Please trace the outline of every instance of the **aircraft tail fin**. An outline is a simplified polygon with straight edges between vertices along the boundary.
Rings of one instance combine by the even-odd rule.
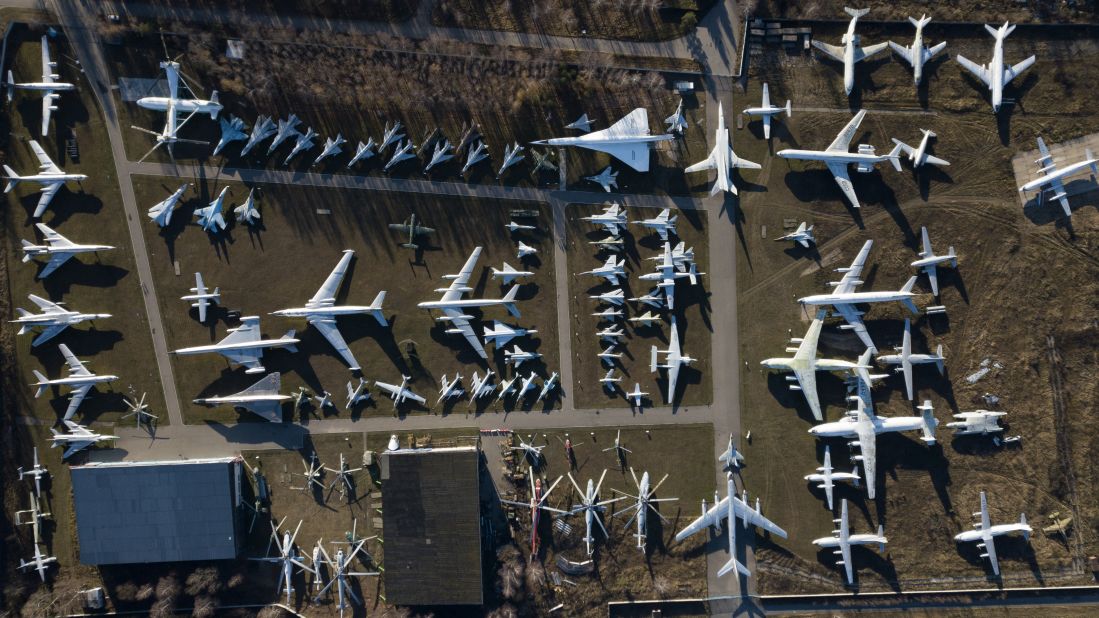
[[[7,80],[5,84],[7,93],[7,100],[9,103],[12,101],[14,93],[14,83],[13,74],[10,69],[7,74]]]
[[[904,285],[901,289],[901,292],[910,293],[914,287],[917,277],[913,275]]]
[[[1099,176],[1099,167],[1094,160],[1095,158],[1093,153],[1090,148],[1085,148],[1085,158],[1092,161],[1089,167],[1090,167],[1093,175]]]
[[[383,312],[383,304],[386,293],[384,290],[379,292],[375,299],[371,304],[371,307],[373,307],[372,314],[382,327],[389,326]]]
[[[897,172],[902,170],[901,163],[899,157],[903,149],[902,144],[900,143],[896,143],[892,150],[886,155]]]
[[[879,524],[878,529],[878,534],[879,540],[878,549],[879,553],[885,553],[885,545],[884,526],[881,524]]]
[[[505,308],[514,317],[520,317],[520,312],[515,304],[515,300],[519,287],[518,285],[513,285],[509,290],[502,300]]]
[[[922,15],[920,19],[916,19],[910,16],[908,18],[909,23],[918,29],[922,29],[926,24],[930,22],[932,18],[925,15]]]
[[[845,12],[852,17],[857,18],[861,17],[869,13],[869,8],[859,9],[853,9],[848,7],[844,7]]]
[[[936,355],[938,358],[936,365],[940,374],[943,375],[945,370],[944,366],[944,362],[942,354],[943,349],[942,344],[938,344],[936,351]]]
[[[220,104],[211,110],[210,114],[211,120],[217,120],[217,117],[221,109]],[[211,94],[210,101],[215,104],[219,104],[219,94],[217,90],[214,90]]]
[[[936,444],[935,432],[938,422],[934,415],[931,405],[921,406],[922,421],[923,427],[922,426],[923,435],[920,439],[928,444]]]
[[[47,382],[48,378],[36,369],[32,371],[39,383],[35,394],[35,398],[39,397],[47,390],[48,386]]]
[[[951,265],[956,268],[957,266],[957,256],[954,247],[950,246],[948,250],[947,257],[951,257]]]
[[[11,192],[21,179],[19,175],[11,168],[6,163],[3,167],[5,174],[8,180],[8,183],[4,191],[6,193]]]
[[[731,557],[718,572],[718,577],[721,577],[735,569],[737,572],[746,577],[750,577],[750,572],[747,567],[738,561],[735,557]]]
[[[1019,522],[1022,527],[1023,525],[1023,534],[1024,540],[1029,541],[1030,532],[1025,513],[1021,513]]]
[[[786,103],[785,108],[786,114],[788,118],[793,115],[792,114],[792,107],[791,100],[788,99]]]
[[[31,253],[27,252],[27,248],[33,246],[33,243],[25,239],[22,239],[21,242],[25,252],[21,262],[25,263],[31,260]]]
[[[294,339],[296,335],[296,329],[289,329],[282,339]],[[285,347],[292,353],[297,353],[297,349],[296,345],[291,344]]]

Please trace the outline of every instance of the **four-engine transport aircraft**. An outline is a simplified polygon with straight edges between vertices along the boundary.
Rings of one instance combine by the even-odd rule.
[[[978,65],[959,54],[955,55],[955,59],[967,70],[984,82],[991,92],[992,106],[994,113],[999,111],[1003,103],[1003,87],[1037,61],[1034,55],[1010,67],[1004,66],[1003,45],[1005,38],[1016,28],[1005,21],[1004,25],[997,29],[985,24],[985,30],[995,38],[993,57],[988,65]]]
[[[36,347],[48,341],[70,326],[86,321],[90,321],[98,319],[110,318],[112,314],[86,314],[64,309],[61,305],[35,295],[31,294],[27,297],[41,309],[41,313],[33,314],[22,308],[15,308],[19,318],[10,322],[21,326],[17,334],[21,335],[26,333],[33,328],[43,328],[41,332],[32,342],[32,347]]]
[[[919,86],[922,80],[924,66],[930,59],[946,47],[946,41],[941,42],[929,48],[923,43],[923,28],[931,21],[931,17],[922,14],[919,20],[908,16],[908,20],[916,29],[914,40],[911,46],[905,47],[889,40],[888,44],[894,52],[900,56],[913,67],[915,85]]]
[[[12,101],[14,88],[42,92],[41,136],[45,138],[48,134],[48,129],[51,112],[58,109],[54,102],[61,98],[57,91],[68,91],[75,90],[75,84],[57,81],[61,76],[53,71],[57,66],[56,62],[51,61],[48,44],[47,36],[43,35],[41,39],[41,53],[42,73],[40,82],[15,83],[11,69],[7,75],[7,100]]]
[[[980,513],[974,513],[974,517],[979,517],[980,521],[974,524],[974,529],[957,534],[954,538],[956,542],[977,542],[979,548],[985,551],[979,555],[988,560],[995,576],[999,576],[999,566],[994,541],[995,537],[1015,532],[1021,532],[1025,540],[1029,540],[1032,529],[1027,523],[1025,514],[1020,514],[1020,520],[1016,523],[995,525],[991,524],[987,503],[986,493],[981,490],[980,495]]]
[[[718,126],[715,132],[715,145],[707,159],[686,168],[683,172],[688,173],[714,169],[718,173],[710,193],[711,197],[722,191],[730,192],[734,195],[738,194],[737,188],[733,182],[731,174],[732,168],[753,169],[761,169],[760,164],[738,157],[732,149],[731,140],[724,118],[722,105],[719,101],[718,120]]]
[[[43,256],[48,256],[49,260],[37,275],[36,279],[43,279],[47,277],[67,261],[79,253],[96,252],[115,249],[111,245],[88,245],[74,243],[44,224],[39,223],[35,225],[42,235],[44,244],[37,245],[27,240],[22,240],[23,262],[30,262],[34,257]]]
[[[261,339],[259,316],[247,316],[241,318],[241,326],[229,329],[226,337],[217,343],[178,349],[171,353],[181,355],[190,355],[208,353],[219,353],[232,363],[246,366],[246,374],[264,373],[265,369],[260,362],[266,348],[286,347],[292,352],[296,351],[296,344],[300,342],[295,336],[293,328],[282,337],[277,339]]]
[[[119,376],[111,375],[97,375],[88,370],[85,364],[76,357],[65,344],[59,344],[58,348],[62,354],[68,367],[68,376],[54,379],[50,379],[37,370],[32,370],[37,380],[32,386],[36,386],[35,398],[40,397],[50,386],[66,386],[71,388],[70,401],[63,418],[65,420],[72,419],[83,401],[92,388],[101,383],[107,383],[117,380]]]
[[[340,261],[313,297],[302,307],[278,310],[270,314],[285,317],[303,317],[328,340],[353,371],[359,370],[359,365],[340,332],[336,320],[337,316],[371,313],[382,327],[388,326],[382,307],[386,294],[384,290],[378,293],[374,301],[369,306],[353,305],[335,305],[336,297],[354,254],[354,250],[345,250]]]
[[[812,45],[828,56],[844,65],[844,86],[846,95],[850,95],[854,88],[855,76],[855,64],[886,49],[888,43],[883,43],[862,47],[860,37],[855,32],[858,19],[868,13],[870,9],[852,9],[844,6],[844,10],[851,18],[847,31],[841,38],[842,47],[832,45],[812,39]]]
[[[208,406],[229,405],[250,411],[271,422],[282,422],[283,418],[282,411],[282,403],[293,398],[289,395],[280,395],[281,383],[281,373],[275,372],[264,377],[254,384],[242,391],[232,395],[211,397],[195,399],[194,403]]]
[[[833,536],[814,539],[813,544],[823,548],[838,548],[833,552],[840,557],[836,564],[844,566],[847,585],[853,585],[854,575],[854,569],[852,561],[851,547],[855,545],[879,545],[879,552],[884,552],[884,547],[888,540],[884,535],[883,526],[879,525],[877,534],[851,534],[849,528],[847,500],[842,499],[841,517],[833,521],[839,525],[839,529],[833,531]]]
[[[20,182],[30,182],[39,184],[42,188],[40,197],[32,216],[34,218],[40,218],[60,188],[68,182],[73,181],[79,183],[88,177],[83,174],[73,174],[67,173],[54,163],[38,143],[34,140],[29,140],[28,143],[39,162],[39,173],[25,176],[21,176],[6,164],[3,167],[8,182],[5,188],[5,193],[10,193]]]
[[[1090,149],[1085,149],[1085,159],[1081,161],[1059,169],[1056,164],[1043,139],[1039,136],[1037,140],[1040,156],[1035,162],[1041,166],[1039,170],[1039,177],[1019,187],[1019,192],[1025,194],[1030,191],[1037,191],[1040,199],[1047,186],[1055,192],[1050,199],[1059,201],[1067,217],[1071,217],[1071,210],[1069,205],[1067,192],[1063,183],[1064,179],[1089,167],[1093,175],[1099,176],[1099,167],[1096,159]]]
[[[788,119],[792,114],[792,107],[791,102],[788,98],[784,107],[775,106],[770,103],[768,83],[763,83],[762,94],[762,101],[760,107],[749,107],[743,110],[743,114],[750,116],[758,116],[762,117],[764,140],[770,140],[772,117],[785,112]]]
[[[546,139],[530,142],[536,145],[563,146],[575,146],[606,153],[616,158],[639,172],[648,172],[650,165],[650,150],[656,142],[675,140],[675,136],[670,134],[650,134],[646,108],[636,108],[609,128],[577,136]]]

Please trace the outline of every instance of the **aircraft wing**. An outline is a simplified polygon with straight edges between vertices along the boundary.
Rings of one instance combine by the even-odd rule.
[[[461,313],[460,310],[448,308],[443,309],[444,314],[452,317],[451,323],[453,327],[458,328],[467,341],[471,346],[485,361],[489,360],[481,342],[477,337],[475,332],[467,319],[458,317]]]
[[[985,553],[995,575],[999,575],[999,571],[998,558],[996,552],[994,539],[990,536],[984,544]]]
[[[812,45],[833,59],[840,62],[844,62],[844,48],[821,42],[816,40],[812,40]]]
[[[991,75],[987,69],[983,66],[978,65],[967,59],[963,56],[959,54],[954,57],[963,67],[984,82],[987,86],[991,86]]]
[[[76,387],[71,392],[70,401],[63,418],[67,420],[73,418],[79,407],[89,391],[91,390],[92,386],[91,384],[85,384]]]
[[[930,164],[940,166],[950,166],[949,162],[945,160],[929,154],[925,153],[924,158],[924,162]]]
[[[771,106],[770,102],[769,93],[769,89],[767,83],[764,83],[762,93],[762,102],[761,106],[765,108],[769,108]]]
[[[736,515],[751,524],[765,530],[782,538],[787,538],[787,533],[783,529],[760,513],[753,509],[744,501],[740,498],[733,496],[734,508]]]
[[[595,136],[591,139],[599,139],[629,137],[641,135],[649,135],[649,129],[647,112],[645,108],[637,108],[606,129],[592,133],[587,134],[587,136]]]
[[[31,294],[27,297],[46,314],[56,314],[65,313],[65,310],[59,305],[53,302],[33,294]]]
[[[1009,83],[1012,79],[1016,77],[1032,65],[1033,65],[1036,60],[1036,56],[1033,55],[1028,58],[1008,68],[1004,69],[1003,78],[1003,84],[1005,85]]]
[[[863,47],[855,47],[854,60],[857,62],[865,59],[882,51],[888,47],[888,43],[882,43]]]
[[[43,269],[38,275],[39,280],[45,278],[70,259],[75,254],[66,252],[61,252],[57,253],[52,253],[49,260]]]
[[[58,324],[52,325],[44,329],[32,343],[32,347],[42,344],[56,336],[68,327],[68,323]]]
[[[840,132],[832,143],[827,147],[826,151],[834,151],[848,152],[850,143],[859,127],[866,113],[866,110],[860,110],[848,123]]]
[[[907,155],[911,157],[914,151],[914,149],[909,145],[899,140],[900,139],[893,138],[893,142]]]
[[[62,344],[58,346],[69,368],[69,373],[70,377],[87,377],[93,375],[86,367],[70,350],[66,345]]]
[[[900,56],[911,65],[915,65],[915,59],[913,54],[909,48],[900,45],[891,41],[888,44],[894,52]]]
[[[846,499],[843,503],[843,508],[841,516],[841,528],[839,534],[839,544],[841,552],[841,556],[845,567],[846,577],[848,582],[853,582],[853,566],[851,556],[851,546],[849,540],[849,527]]]
[[[823,417],[816,385],[816,371],[812,368],[807,369],[799,369],[794,371],[798,384],[814,416],[817,421],[823,421]]]
[[[47,43],[44,36],[42,40],[41,51],[42,73],[42,82],[47,83],[53,83],[54,81],[52,75],[52,64]]]
[[[307,304],[308,307],[327,306],[332,306],[335,301],[335,297],[340,287],[345,276],[354,253],[350,251],[343,253],[343,256],[337,265],[329,275],[320,288]]]
[[[53,198],[58,192],[64,183],[60,182],[56,182],[43,185],[39,201],[33,214],[35,218],[41,217],[44,212]]]
[[[262,348],[257,347],[253,348],[228,350],[217,350],[217,352],[232,362],[243,366],[249,369],[263,368],[259,361],[262,357]]]
[[[849,176],[847,164],[843,162],[827,162],[827,167],[833,174],[835,181],[854,208],[859,208],[860,204]]]
[[[38,142],[30,139],[29,143],[39,162],[40,167],[42,174],[63,174],[63,172],[50,158],[38,143]]]
[[[681,541],[700,531],[704,530],[718,522],[722,521],[727,511],[727,503],[730,498],[728,496],[711,506],[705,513],[693,521],[675,535],[675,541]]]
[[[68,443],[68,446],[62,455],[63,459],[66,459],[75,453],[95,443],[91,440],[84,440],[82,441],[72,441]]]
[[[843,277],[833,292],[837,294],[843,294],[853,292],[856,287],[861,283],[859,280],[861,272],[864,267],[873,243],[873,240],[868,240],[863,246],[853,262],[846,270]]]
[[[575,145],[607,153],[639,172],[648,172],[650,165],[650,147],[648,143],[633,141],[624,141],[619,143],[588,144],[580,142]]]
[[[352,371],[358,370],[360,367],[339,330],[334,318],[322,318],[318,317],[309,320],[312,325],[324,336],[340,355],[349,366]]]
[[[482,247],[476,247],[459,273],[452,282],[448,290],[443,294],[442,301],[448,301],[459,300],[463,293],[460,289],[466,287],[482,251]]]
[[[921,233],[922,241],[923,257],[928,257],[933,253],[928,231],[927,230],[926,226],[923,226]]]
[[[872,340],[860,315],[854,305],[834,305],[835,310],[842,316],[862,342],[868,347],[876,350]]]
[[[63,249],[73,246],[74,244],[62,235],[42,223],[36,225],[36,226],[44,236],[44,241],[49,245],[51,249]]]
[[[858,440],[860,453],[862,460],[868,496],[873,499],[875,494],[876,476],[876,433],[871,425],[867,424],[865,429],[858,429]]]
[[[704,160],[685,168],[685,173],[689,173],[714,169],[716,165],[716,149],[711,152],[709,156]]]
[[[1054,196],[1060,203],[1067,216],[1071,216],[1071,209],[1068,202],[1066,190],[1061,179],[1062,178],[1055,178],[1049,181],[1050,190],[1054,191]]]
[[[937,297],[939,293],[939,289],[937,275],[937,268],[934,264],[933,265],[925,266],[923,270],[927,273],[929,279],[930,287],[932,288],[933,294]]]
[[[52,96],[53,92],[52,90],[48,90],[43,93],[42,106],[42,115],[41,136],[46,137],[48,133],[49,122],[52,110],[54,106],[52,104],[53,100]]]
[[[199,323],[206,323],[206,318],[207,310],[209,302],[207,298],[201,298],[197,300],[197,305],[199,316]]]
[[[234,344],[251,342],[255,342],[259,340],[261,336],[258,317],[255,319],[246,319],[243,324],[235,329],[219,342],[219,344]]]

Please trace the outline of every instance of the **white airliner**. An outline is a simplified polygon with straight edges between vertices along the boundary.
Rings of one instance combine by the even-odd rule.
[[[211,302],[216,303],[220,303],[220,292],[218,287],[214,288],[213,292],[209,292],[202,279],[201,273],[195,272],[196,283],[195,287],[190,288],[191,294],[182,296],[180,300],[191,301],[195,301],[190,305],[198,309],[199,319],[199,323],[205,323],[208,307]]]
[[[1027,523],[1025,513],[1020,515],[1019,523],[992,525],[988,511],[986,493],[980,491],[981,511],[972,515],[981,518],[979,522],[974,524],[975,529],[957,534],[954,538],[956,542],[976,542],[979,549],[985,550],[979,555],[988,560],[995,575],[999,576],[999,566],[995,546],[995,537],[1015,532],[1021,532],[1025,540],[1029,540],[1032,529]]]
[[[686,355],[682,354],[675,315],[671,316],[669,348],[665,350],[659,350],[654,344],[651,348],[650,371],[655,374],[658,369],[666,369],[668,384],[665,399],[665,403],[672,403],[676,393],[676,386],[681,367],[697,360]],[[660,355],[665,356],[662,364],[658,362]]]
[[[43,279],[47,277],[76,254],[112,250],[114,246],[104,245],[88,245],[74,243],[44,224],[40,223],[35,225],[42,235],[44,244],[38,245],[26,240],[22,240],[22,249],[24,253],[22,261],[26,263],[39,256],[48,256],[49,260],[37,275],[36,279]]]
[[[160,227],[165,227],[169,225],[173,211],[182,198],[183,193],[189,188],[190,183],[185,183],[166,199],[149,208],[147,215],[152,220]]]
[[[195,404],[214,406],[221,405],[230,405],[250,411],[271,422],[280,423],[283,419],[282,408],[283,402],[291,400],[292,396],[280,394],[281,384],[281,375],[278,371],[264,377],[254,384],[242,391],[232,395],[194,399]]]
[[[83,174],[71,174],[65,172],[55,164],[35,140],[29,140],[28,143],[39,162],[39,173],[25,176],[21,176],[6,164],[3,167],[8,182],[5,188],[5,193],[9,193],[21,182],[37,183],[42,187],[40,197],[32,218],[40,218],[56,194],[67,182],[74,181],[79,183],[88,177]]]
[[[993,57],[989,65],[978,65],[959,54],[954,57],[963,67],[984,82],[991,92],[992,104],[994,113],[999,111],[1003,103],[1003,88],[1014,78],[1031,66],[1037,60],[1034,55],[1010,67],[1004,66],[1003,44],[1005,39],[1016,28],[1005,21],[1004,25],[997,29],[985,24],[984,29],[995,38]]]
[[[762,116],[764,138],[770,140],[772,117],[780,114],[785,113],[788,119],[792,114],[792,108],[791,101],[788,99],[784,107],[775,106],[770,103],[768,83],[763,83],[762,94],[762,101],[760,107],[749,107],[743,110],[743,114],[750,116]]]
[[[919,313],[912,299],[917,295],[912,292],[917,276],[912,276],[899,291],[859,292],[853,290],[864,282],[859,279],[874,240],[867,240],[863,247],[850,267],[835,269],[845,274],[840,281],[828,284],[835,286],[831,293],[816,295],[800,298],[797,302],[807,306],[830,306],[846,320],[847,324],[839,328],[846,330],[854,330],[864,344],[872,350],[877,351],[862,320],[863,313],[856,308],[857,304],[863,303],[870,304],[884,302],[900,302],[914,314]]]
[[[872,145],[860,144],[856,153],[849,152],[850,143],[866,114],[866,110],[860,110],[837,136],[835,140],[823,151],[794,149],[784,149],[777,153],[778,157],[824,162],[834,177],[838,185],[854,207],[859,208],[860,204],[849,176],[848,165],[855,164],[857,173],[869,173],[873,171],[875,164],[890,161],[897,171],[901,170],[899,157],[902,147],[898,144],[886,155],[877,155]]]
[[[59,344],[58,348],[61,352],[68,367],[68,376],[62,378],[50,379],[37,370],[32,370],[37,380],[32,386],[36,386],[35,399],[43,394],[52,386],[64,386],[70,388],[70,401],[63,418],[65,420],[72,419],[83,401],[92,388],[98,384],[112,382],[119,378],[114,375],[97,375],[88,370],[85,364],[76,357],[65,344]]]
[[[427,401],[407,387],[410,376],[402,376],[402,381],[400,385],[395,385],[375,380],[375,386],[387,392],[394,403],[394,408],[398,407],[408,399],[422,405]]]
[[[473,290],[468,284],[482,250],[478,245],[474,250],[459,273],[444,275],[443,279],[451,280],[450,287],[435,290],[444,293],[439,301],[426,301],[418,303],[419,308],[429,310],[439,310],[444,314],[435,320],[449,322],[453,327],[446,329],[447,333],[462,334],[474,350],[487,362],[488,357],[470,322],[472,316],[464,313],[464,309],[494,306],[503,306],[513,317],[519,317],[520,313],[515,304],[515,299],[519,286],[515,284],[502,299],[462,299],[462,295]]]
[[[817,488],[825,490],[827,506],[830,512],[833,510],[833,504],[834,482],[838,480],[850,480],[857,488],[860,478],[856,468],[853,468],[851,472],[835,472],[831,466],[830,447],[825,447],[823,466],[817,467],[817,472],[804,476],[805,480],[814,483],[818,483]]]
[[[758,496],[754,510],[748,505],[746,490],[742,498],[736,495],[732,473],[727,473],[727,496],[706,510],[703,500],[703,514],[674,536],[677,542],[681,542],[690,536],[711,527],[718,528],[724,522],[728,537],[728,549],[730,558],[718,572],[718,578],[735,569],[746,577],[750,576],[750,570],[736,559],[736,518],[740,518],[745,528],[752,524],[782,538],[787,538],[787,533],[777,525],[762,515]]]
[[[912,45],[905,47],[891,41],[887,42],[891,49],[905,60],[913,67],[914,75],[914,82],[917,86],[921,83],[923,75],[923,69],[927,61],[945,48],[947,43],[944,41],[930,48],[925,45],[923,39],[923,28],[931,21],[931,17],[922,14],[919,20],[908,16],[908,21],[917,29]]]
[[[1099,167],[1096,159],[1090,149],[1085,149],[1085,159],[1081,161],[1059,169],[1058,168],[1043,139],[1039,136],[1037,140],[1040,156],[1035,162],[1041,166],[1038,172],[1040,177],[1019,187],[1019,192],[1025,194],[1031,191],[1037,191],[1040,199],[1047,186],[1055,192],[1050,199],[1059,201],[1067,217],[1071,217],[1071,211],[1068,200],[1068,195],[1063,182],[1065,178],[1076,174],[1085,169],[1090,168],[1092,174],[1099,178]]]
[[[364,314],[370,313],[382,327],[388,326],[382,307],[387,291],[380,291],[370,305],[336,305],[336,298],[354,254],[354,250],[345,250],[341,259],[316,293],[303,307],[284,309],[270,313],[282,317],[303,317],[328,340],[353,371],[359,370],[360,366],[340,332],[336,320],[340,316]]]
[[[32,568],[37,571],[42,581],[46,582],[46,571],[48,563],[57,563],[57,558],[53,556],[47,556],[41,553],[40,544],[35,542],[35,555],[28,561],[20,560],[19,570],[23,570]]]
[[[63,445],[67,446],[61,458],[66,459],[76,452],[93,445],[100,441],[112,441],[118,439],[118,436],[100,434],[90,431],[85,427],[70,420],[63,420],[69,431],[63,434],[51,427],[51,448]]]
[[[841,518],[832,520],[841,527],[833,531],[833,536],[814,539],[813,544],[823,548],[835,548],[834,553],[838,556],[837,565],[844,565],[847,584],[853,586],[854,568],[852,560],[851,547],[857,545],[878,545],[880,552],[884,552],[884,547],[888,540],[884,535],[883,526],[879,525],[877,534],[850,534],[848,515],[847,499],[843,499],[841,503]]]
[[[58,109],[54,102],[60,99],[60,95],[55,92],[75,90],[75,84],[57,81],[61,76],[53,71],[58,67],[56,62],[51,61],[46,34],[41,37],[41,59],[42,73],[40,82],[15,83],[11,69],[7,75],[7,101],[12,102],[14,88],[42,92],[42,113],[41,136],[45,138],[48,134],[48,129],[51,112]]]
[[[530,142],[536,145],[565,146],[576,146],[609,154],[639,172],[648,172],[650,165],[650,151],[654,143],[673,140],[675,136],[668,134],[651,135],[649,129],[647,112],[646,108],[636,108],[609,128],[575,137],[555,138]]]
[[[677,235],[676,226],[677,215],[672,215],[670,208],[664,208],[656,217],[645,219],[632,221],[631,223],[641,225],[657,232],[662,241],[668,241],[670,235]]]
[[[719,101],[718,120],[718,126],[715,132],[715,145],[707,159],[686,168],[684,172],[689,173],[713,169],[718,173],[710,193],[711,197],[724,190],[737,196],[738,192],[731,175],[732,168],[751,169],[761,169],[760,165],[737,156],[733,150],[730,136],[725,124],[722,105]]]
[[[265,349],[286,347],[290,352],[296,352],[296,344],[301,341],[294,336],[295,332],[292,328],[283,337],[276,339],[262,339],[260,331],[260,318],[256,316],[241,317],[241,326],[227,330],[229,334],[218,343],[191,347],[176,350],[171,353],[182,355],[189,355],[209,353],[216,353],[222,355],[231,363],[245,366],[247,374],[263,373],[265,369],[260,363]]]
[[[51,339],[70,326],[86,321],[109,318],[112,314],[88,314],[71,311],[63,308],[60,303],[53,302],[30,293],[27,297],[41,309],[41,313],[33,314],[22,308],[15,308],[19,318],[9,321],[20,326],[18,335],[25,334],[33,328],[43,328],[41,332],[32,342],[32,347],[36,347]]]
[[[886,49],[888,43],[882,43],[863,47],[859,36],[855,32],[858,19],[868,13],[870,9],[852,9],[844,6],[844,11],[851,16],[847,31],[841,39],[842,47],[835,46],[812,39],[812,45],[828,56],[844,65],[844,86],[846,95],[850,95],[854,87],[855,77],[855,64]]]
[[[896,138],[891,140],[900,147],[907,156],[914,169],[918,168],[926,164],[938,166],[949,166],[950,162],[934,156],[928,153],[927,149],[930,138],[937,137],[935,133],[929,130],[921,129],[922,137],[918,146],[914,148]]]
[[[935,364],[939,371],[940,375],[944,375],[944,358],[942,354],[942,344],[938,346],[935,354],[912,353],[910,320],[906,318],[904,330],[902,345],[896,348],[897,354],[878,356],[877,361],[884,365],[901,365],[896,371],[903,373],[905,379],[907,398],[911,401],[914,396],[913,366],[919,364]]]
[[[212,234],[216,234],[217,232],[226,228],[227,224],[223,214],[224,201],[229,190],[229,186],[225,186],[214,200],[206,207],[196,209],[193,214],[198,218],[197,224],[205,231]]]

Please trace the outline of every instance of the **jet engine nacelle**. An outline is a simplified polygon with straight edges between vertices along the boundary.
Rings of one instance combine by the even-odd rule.
[[[859,144],[857,149],[858,154],[867,155],[875,155],[875,146],[868,144]]]

